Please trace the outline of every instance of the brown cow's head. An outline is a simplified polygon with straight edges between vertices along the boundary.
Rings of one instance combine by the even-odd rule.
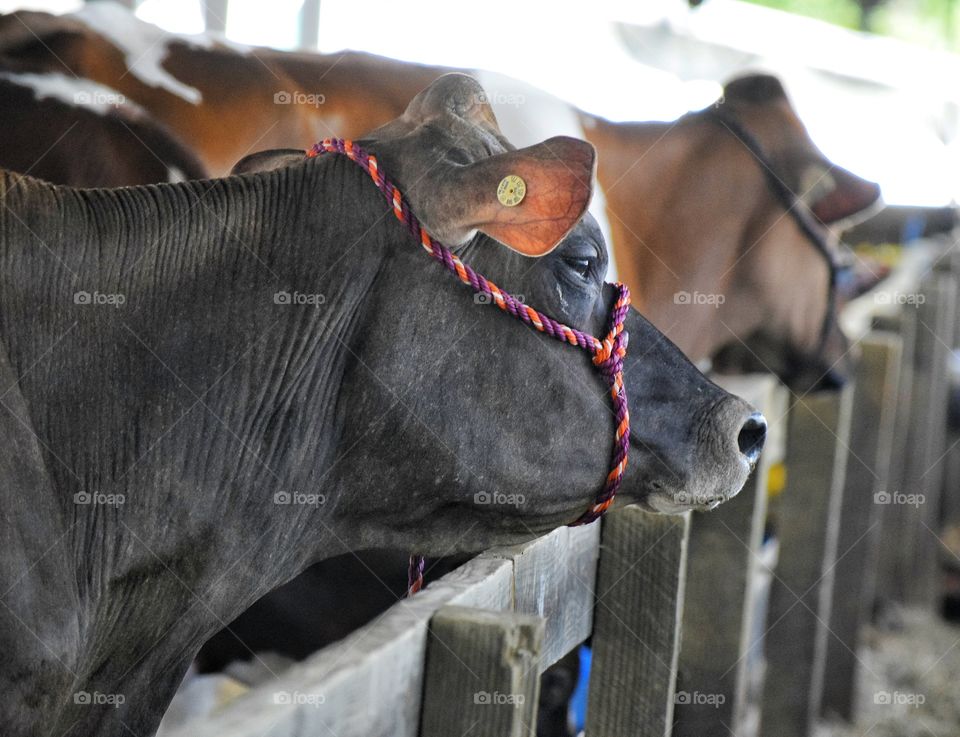
[[[722,104],[724,117],[733,117],[756,139],[768,161],[760,161],[745,149],[740,166],[758,166],[767,181],[766,165],[800,202],[801,216],[809,223],[818,239],[804,233],[797,221],[773,195],[775,184],[768,183],[769,197],[757,211],[752,232],[746,244],[751,254],[739,266],[740,283],[755,295],[756,302],[752,307],[762,318],[749,339],[721,351],[715,360],[718,369],[772,369],[798,390],[835,386],[845,379],[850,347],[835,321],[839,297],[830,286],[830,260],[837,262],[841,257],[835,231],[872,211],[880,198],[879,187],[832,163],[813,143],[791,105],[778,78],[757,74],[737,78],[726,85]],[[734,131],[721,133],[736,138]]]

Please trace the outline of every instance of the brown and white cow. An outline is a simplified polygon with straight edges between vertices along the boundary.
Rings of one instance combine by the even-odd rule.
[[[753,361],[765,364],[797,388],[805,389],[836,373],[847,349],[829,310],[830,292],[827,264],[772,193],[763,168],[732,133],[711,119],[707,112],[688,115],[673,123],[611,123],[583,113],[581,133],[598,147],[600,176],[618,270],[646,314],[695,361],[707,360],[727,345],[738,347]],[[254,150],[287,146],[307,147],[319,137],[356,137],[401,114],[406,101],[446,70],[348,52],[328,56],[239,48],[204,37],[174,37],[105,2],[70,18],[25,12],[0,18],[0,53],[46,69],[67,69],[116,88],[148,109],[195,148],[212,174],[225,174],[236,161]],[[878,187],[834,166],[815,148],[776,78],[753,74],[727,85],[724,105],[761,144],[779,179],[806,204],[825,238],[829,227],[869,209],[879,199]],[[570,134],[569,123],[578,113],[554,98],[548,111],[537,104],[497,112],[505,132],[521,145],[555,134]],[[493,103],[513,96],[486,75],[481,77]],[[528,117],[511,126],[506,119],[517,112]],[[544,128],[563,118],[564,129]]]
[[[126,100],[120,93],[93,82],[54,72],[36,74],[0,69],[0,167],[27,174],[53,183],[78,187],[116,187],[204,178],[206,172],[197,157],[164,126],[156,121],[142,107]]]

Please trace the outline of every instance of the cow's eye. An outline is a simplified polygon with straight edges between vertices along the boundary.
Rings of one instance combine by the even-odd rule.
[[[586,279],[589,275],[593,266],[592,259],[584,257],[574,257],[572,256],[563,258],[565,264],[580,277]]]
[[[467,151],[460,148],[452,147],[446,151],[447,160],[455,164],[462,165],[467,165],[472,162],[471,158]]]

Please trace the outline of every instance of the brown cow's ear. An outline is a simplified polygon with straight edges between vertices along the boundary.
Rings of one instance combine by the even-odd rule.
[[[878,184],[863,179],[840,167],[833,167],[829,171],[828,175],[833,184],[831,188],[809,204],[811,211],[824,224],[831,225],[855,219],[861,220],[870,215],[880,200],[880,188]]]
[[[273,170],[303,162],[306,157],[306,152],[301,149],[274,149],[255,153],[247,156],[237,162],[231,171],[231,175],[246,174]]]
[[[527,256],[542,256],[552,251],[584,215],[591,199],[596,163],[596,152],[591,144],[574,138],[555,137],[534,146],[495,155],[464,167],[452,177],[455,195],[467,207],[431,208],[433,213],[443,213],[455,217],[453,221],[427,223],[434,232],[454,234],[454,245],[464,242],[474,230],[480,230],[512,249]]]

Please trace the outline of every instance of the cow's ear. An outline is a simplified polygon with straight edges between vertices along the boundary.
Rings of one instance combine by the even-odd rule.
[[[246,174],[250,173],[268,171],[281,168],[303,162],[307,153],[301,149],[276,149],[254,153],[243,158],[232,168],[231,175]]]
[[[812,176],[816,176],[827,185],[818,191],[808,203],[813,214],[824,224],[833,225],[864,219],[873,213],[880,203],[880,188],[878,184],[861,178],[843,168],[834,166],[828,169],[822,168],[817,172],[812,172]]]
[[[450,186],[429,209],[431,215],[426,224],[433,233],[445,234],[451,245],[458,245],[468,240],[477,229],[512,249],[527,256],[542,256],[552,251],[584,215],[591,199],[596,165],[596,151],[590,143],[569,137],[555,137],[536,145],[495,155],[462,167],[451,178]],[[444,204],[444,198],[456,198],[456,203]]]

